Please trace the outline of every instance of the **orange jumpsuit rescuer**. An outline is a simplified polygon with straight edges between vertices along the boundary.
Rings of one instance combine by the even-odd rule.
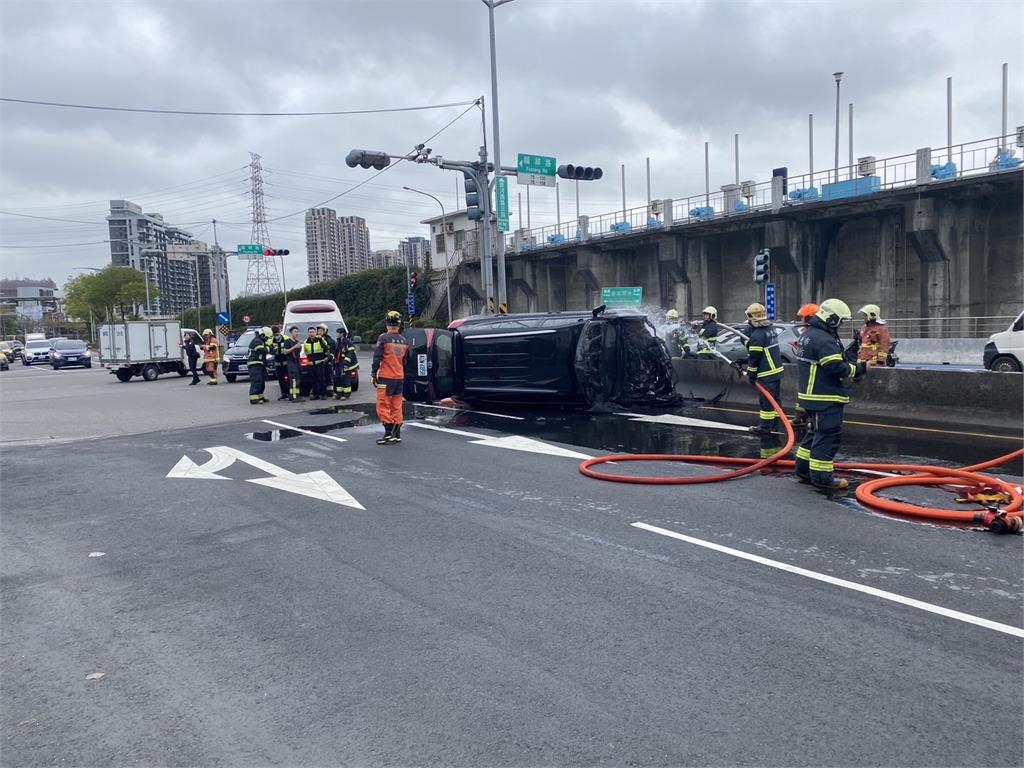
[[[378,445],[386,445],[397,444],[401,442],[400,432],[403,421],[403,392],[405,373],[405,362],[409,352],[409,343],[399,332],[401,317],[398,312],[393,310],[386,313],[385,320],[386,332],[378,337],[373,359],[371,373],[371,382],[376,389],[376,412],[385,430],[384,436],[376,441]]]

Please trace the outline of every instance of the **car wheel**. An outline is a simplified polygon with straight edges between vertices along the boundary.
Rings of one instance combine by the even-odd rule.
[[[1022,368],[1020,363],[1015,357],[1008,355],[1003,355],[995,358],[990,365],[990,370],[998,372],[1021,372]]]
[[[88,363],[83,367],[91,369],[92,368],[92,364],[90,363]]]
[[[237,378],[237,374],[225,374],[225,376],[226,380],[230,383],[234,383],[235,382]]]
[[[159,375],[159,369],[154,365],[147,365],[142,371],[142,378],[148,382],[155,381]]]
[[[61,367],[56,364],[52,364],[51,366],[54,371],[59,370],[59,368]]]
[[[132,372],[129,370],[118,370],[115,374],[119,381],[126,383],[130,381],[133,376]]]

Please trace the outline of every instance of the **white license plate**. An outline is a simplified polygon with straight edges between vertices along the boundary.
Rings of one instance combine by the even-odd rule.
[[[77,362],[79,358],[75,357],[68,357],[67,360],[69,362]]]
[[[238,369],[241,373],[248,370],[247,365],[248,364],[240,364]]]

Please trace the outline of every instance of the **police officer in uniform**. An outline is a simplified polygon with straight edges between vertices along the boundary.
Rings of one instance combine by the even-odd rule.
[[[327,352],[328,348],[322,337],[317,332],[316,327],[309,327],[307,338],[303,345],[304,351],[311,364],[312,388],[311,400],[319,400],[326,397]]]
[[[278,400],[285,400],[289,399],[289,388],[286,356],[284,352],[283,346],[286,339],[283,335],[279,326],[272,326],[272,336],[268,344],[270,351],[273,356],[275,363],[275,373],[281,394]]]
[[[264,395],[265,385],[265,373],[266,357],[268,353],[267,340],[273,335],[270,327],[264,327],[256,331],[253,339],[250,343],[247,359],[247,365],[250,379],[249,398],[250,404],[255,405],[268,402]]]
[[[766,308],[761,303],[752,303],[745,311],[748,322],[747,345],[748,356],[747,365],[747,377],[752,385],[761,384],[781,406],[781,381],[783,369],[776,331],[768,318]],[[759,390],[759,423],[755,430],[762,437],[761,458],[766,458],[772,454],[778,445],[776,432],[777,414],[768,399]]]
[[[287,373],[289,385],[289,399],[293,402],[301,402],[301,367],[300,356],[304,345],[300,339],[300,332],[298,326],[293,326],[289,329],[289,337],[282,342],[282,351],[287,363]]]
[[[845,358],[843,345],[839,337],[839,326],[852,318],[847,304],[837,299],[828,299],[821,303],[818,313],[809,319],[806,330],[798,339],[798,402],[809,416],[809,427],[796,453],[796,474],[802,481],[808,481],[816,487],[833,490],[846,490],[849,481],[834,477],[834,457],[840,448],[844,407],[849,401],[849,383],[864,375],[867,366],[865,362],[852,363]]]

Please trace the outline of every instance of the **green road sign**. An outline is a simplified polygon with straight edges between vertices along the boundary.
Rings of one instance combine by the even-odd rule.
[[[264,246],[261,244],[237,244],[237,255],[240,260],[251,260],[253,256],[258,256],[262,257],[264,252]]]
[[[499,176],[496,181],[496,201],[497,215],[499,230],[503,232],[508,232],[510,228],[509,217],[509,203],[508,180],[506,176]]]
[[[602,302],[608,309],[617,308],[637,308],[642,304],[643,291],[642,287],[613,287],[602,289]]]
[[[518,184],[524,184],[554,187],[556,183],[555,179],[556,171],[556,158],[552,157],[518,153],[517,173]]]

